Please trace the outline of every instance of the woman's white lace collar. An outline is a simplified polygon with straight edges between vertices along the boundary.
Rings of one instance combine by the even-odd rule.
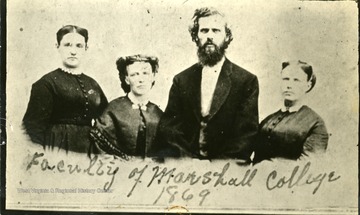
[[[78,69],[74,70],[76,69],[71,69],[63,66],[59,68],[61,69],[61,70],[69,74],[78,75],[82,74],[81,70]]]

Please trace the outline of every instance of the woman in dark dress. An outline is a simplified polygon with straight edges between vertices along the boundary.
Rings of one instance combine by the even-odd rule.
[[[74,152],[85,153],[93,152],[90,148],[90,143],[91,139],[89,134],[91,127],[91,121],[102,113],[108,102],[102,90],[96,81],[90,77],[82,73],[83,71],[80,66],[82,56],[87,52],[88,32],[86,29],[76,26],[68,25],[61,28],[57,33],[57,47],[62,59],[63,66],[45,75],[32,85],[30,100],[23,120],[23,126],[33,142],[40,144],[45,148],[55,149],[56,148]]]
[[[163,112],[157,105],[149,101],[149,93],[154,83],[154,79],[158,69],[158,59],[155,57],[139,55],[123,57],[117,60],[117,70],[118,68],[122,88],[127,95],[116,99],[110,102],[104,112],[96,121],[94,128],[91,132],[91,135],[95,141],[96,146],[105,153],[115,155],[128,160],[128,155],[133,156],[142,157],[149,156],[152,152],[154,145],[154,140],[158,123]]]
[[[328,133],[324,122],[321,117],[310,108],[303,104],[303,99],[306,94],[313,89],[316,82],[316,77],[314,74],[311,66],[304,62],[299,61],[287,62],[283,63],[281,73],[282,81],[281,85],[282,95],[284,99],[284,106],[278,111],[272,114],[263,120],[259,127],[259,132],[255,146],[255,151],[254,164],[264,160],[278,157],[296,160],[305,156],[309,156],[312,154],[325,151],[328,143]]]

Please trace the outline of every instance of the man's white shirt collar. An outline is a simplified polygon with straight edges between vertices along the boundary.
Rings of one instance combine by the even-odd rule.
[[[203,66],[203,73],[204,75],[204,71],[211,71],[215,72],[216,70],[216,73],[220,73],[222,67],[225,60],[225,57],[223,57],[217,64],[211,67],[209,66]]]
[[[201,112],[203,116],[205,116],[209,114],[211,105],[212,103],[213,97],[218,79],[223,65],[225,60],[224,56],[217,64],[212,67],[208,66],[204,66],[202,70],[201,91]]]

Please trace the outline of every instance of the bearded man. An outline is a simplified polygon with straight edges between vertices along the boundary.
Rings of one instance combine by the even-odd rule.
[[[202,8],[195,11],[192,24],[189,29],[193,40],[198,47],[198,53],[199,62],[175,76],[169,95],[168,105],[158,127],[158,138],[161,148],[166,149],[163,156],[184,156],[202,159],[235,159],[240,163],[247,164],[251,162],[250,157],[253,150],[251,145],[252,139],[257,132],[258,124],[258,81],[256,76],[229,61],[225,55],[225,51],[232,40],[232,33],[226,22],[223,14],[212,8]]]

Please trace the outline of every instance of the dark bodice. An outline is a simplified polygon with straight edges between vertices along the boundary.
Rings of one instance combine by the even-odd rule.
[[[303,155],[310,155],[311,153],[322,152],[326,150],[328,142],[328,134],[324,122],[319,115],[316,114],[313,110],[306,106],[302,106],[297,112],[283,112],[280,110],[269,116],[261,122],[255,149],[255,161],[258,162],[264,159],[268,159],[276,157],[280,157],[292,159],[297,159]]]
[[[107,100],[102,90],[96,81],[90,77],[83,74],[75,75],[65,72],[59,69],[47,74],[32,85],[30,100],[23,121],[24,126],[27,132],[30,136],[33,142],[40,143],[45,147],[47,146],[63,148],[67,150],[79,152],[86,152],[89,148],[90,144],[89,131],[91,124],[91,120],[99,116],[107,104]]]
[[[122,156],[121,152],[129,155],[145,157],[153,146],[158,123],[163,112],[159,108],[158,106],[150,102],[146,106],[146,111],[133,106],[133,104],[128,97],[120,97],[110,102],[103,114],[97,119],[94,128],[91,133],[99,148],[103,150],[106,153]],[[144,130],[145,136],[143,139],[144,143],[144,150],[141,154],[137,149],[139,145],[139,129]]]

